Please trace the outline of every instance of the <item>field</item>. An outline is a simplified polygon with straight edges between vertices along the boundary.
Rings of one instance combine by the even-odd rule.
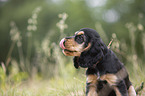
[[[22,41],[24,37],[21,33],[15,22],[13,20],[10,24],[11,28],[10,33],[11,41],[11,45],[8,52],[6,60],[4,62],[0,62],[1,63],[0,70],[0,96],[85,96],[85,88],[86,82],[85,69],[81,68],[79,69],[75,69],[72,61],[72,57],[67,57],[63,55],[59,46],[59,41],[66,35],[65,30],[70,26],[66,24],[66,20],[69,14],[63,13],[58,15],[60,20],[56,23],[56,27],[60,30],[58,33],[56,31],[49,32],[43,37],[42,41],[37,41],[35,37],[35,33],[39,24],[37,20],[40,11],[42,10],[40,6],[33,11],[32,16],[28,19],[28,23],[27,28],[25,46]],[[95,27],[99,32],[99,33],[104,39],[104,41],[108,40],[106,46],[112,40],[110,47],[117,55],[119,59],[123,62],[127,69],[131,80],[135,88],[139,87],[143,81],[145,83],[145,69],[144,56],[139,56],[136,50],[136,43],[138,39],[140,39],[143,51],[145,55],[145,37],[144,28],[142,24],[127,23],[125,26],[128,30],[130,45],[129,45],[123,40],[118,38],[117,33],[112,33],[110,39],[105,33],[100,23],[96,23]],[[58,41],[56,42],[51,41],[50,38],[57,38],[52,36],[53,33],[57,33],[58,35]],[[138,96],[145,96],[145,86],[138,94]],[[142,38],[137,38],[136,33],[137,30],[142,32],[141,34]],[[16,54],[13,54],[13,50],[17,51]],[[25,53],[23,52],[25,48]]]

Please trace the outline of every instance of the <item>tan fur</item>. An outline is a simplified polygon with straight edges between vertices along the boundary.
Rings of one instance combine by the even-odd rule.
[[[75,34],[76,36],[79,31],[76,31]]]
[[[113,87],[114,90],[116,94],[116,96],[122,96],[121,93],[120,93],[118,88],[117,87]]]
[[[110,85],[106,84],[102,85],[104,86],[102,90],[100,90],[97,94],[96,88],[97,90],[97,85],[96,87],[97,83],[97,76],[95,75],[88,75],[87,78],[87,83],[90,83],[89,88],[89,92],[87,96],[106,96],[112,91],[112,87]]]
[[[104,74],[106,75],[103,75],[99,78],[102,80],[106,80],[112,87],[112,85],[116,85],[118,79],[116,75],[114,74]]]
[[[97,91],[96,93],[96,88],[95,87],[91,87],[89,92],[87,96],[98,96]]]
[[[134,87],[131,85],[128,90],[129,96],[136,96],[136,93]]]
[[[120,70],[115,74],[106,74],[101,76],[100,78],[101,80],[105,80],[111,85],[116,85],[117,82],[119,82],[124,79],[127,75],[128,74],[125,68],[123,68]]]
[[[83,35],[84,33],[84,31],[79,31],[75,32],[75,35]]]
[[[97,83],[97,76],[95,75],[88,75],[87,78],[87,83],[89,83],[91,84],[87,87],[89,87],[89,91],[87,96],[98,96],[97,91],[96,93],[97,85],[96,87]]]
[[[82,50],[85,51],[89,49],[90,49],[91,45],[91,43],[89,43],[87,47]]]
[[[96,84],[97,82],[97,76],[95,75],[88,75],[87,78],[87,83],[91,83]]]
[[[114,89],[117,96],[121,96],[121,94],[118,89],[119,88],[115,87],[118,82],[119,82],[126,77],[128,73],[127,72],[125,68],[123,68],[120,70],[115,74],[106,74],[100,77],[101,80],[105,80],[110,84],[108,85],[113,86],[113,90]],[[133,94],[135,94],[135,92],[133,89],[132,86],[130,90],[130,91],[134,91],[134,92],[130,92],[131,95],[130,95],[128,96],[135,96],[137,95],[132,95]]]
[[[86,48],[83,47],[84,43],[80,44],[79,44],[76,42],[75,42],[74,38],[70,38],[72,39],[65,39],[65,47],[67,50],[63,50],[64,55],[69,56],[80,56],[81,52],[88,50],[91,46],[91,44],[90,42]],[[68,49],[70,51],[67,51]],[[82,33],[81,32],[81,34],[82,34]]]
[[[78,35],[83,35],[84,33],[85,32],[81,31],[76,34]]]
[[[63,50],[64,55],[69,56],[80,56],[81,52],[73,52],[65,51]]]
[[[65,39],[65,47],[67,50],[63,50],[63,53],[67,56],[80,56],[81,53],[83,49],[83,45],[85,45],[83,43],[81,44],[76,43],[74,39],[75,38],[70,38],[72,39]],[[67,51],[68,49],[70,51]]]

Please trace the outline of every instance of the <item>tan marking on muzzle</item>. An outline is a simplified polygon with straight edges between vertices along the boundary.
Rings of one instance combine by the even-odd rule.
[[[75,42],[74,38],[70,38],[72,39],[65,39],[65,48],[68,50],[73,51],[82,52],[83,48],[83,45],[85,44],[79,44],[76,42]]]
[[[67,56],[80,56],[81,52],[74,52],[64,51],[63,49],[63,54]]]
[[[70,38],[72,39],[65,39],[65,47],[68,48],[75,46],[76,42],[75,44],[74,38]]]

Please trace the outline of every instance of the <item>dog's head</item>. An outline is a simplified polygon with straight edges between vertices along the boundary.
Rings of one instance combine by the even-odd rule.
[[[89,28],[84,28],[82,29],[78,30],[80,31],[75,32],[75,35],[73,36],[63,38],[60,42],[60,46],[63,50],[63,53],[67,56],[74,56],[74,64],[76,68],[80,66],[83,67],[90,67],[94,65],[92,64],[94,64],[104,56],[105,50],[107,48],[105,44],[103,43],[101,37],[100,39],[100,35],[94,30]]]

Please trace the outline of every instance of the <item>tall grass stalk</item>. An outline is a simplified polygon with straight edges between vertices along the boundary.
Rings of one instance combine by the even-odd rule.
[[[142,36],[142,42],[144,53],[144,58],[145,56],[145,31]]]
[[[64,13],[60,14],[57,16],[62,19],[55,25],[59,28],[61,34],[59,39],[63,38],[65,34],[64,35],[64,30],[69,27],[67,26],[69,25],[65,24],[66,19],[68,18],[68,14]]]
[[[6,66],[8,66],[11,60],[11,55],[13,50],[16,43],[20,38],[20,33],[15,23],[15,22],[12,21],[10,25],[11,27],[10,34],[12,42],[12,43],[9,50],[5,63],[6,63]]]
[[[27,41],[27,54],[25,60],[26,58],[25,62],[26,68],[30,76],[33,74],[31,74],[33,66],[32,68],[31,64],[31,60],[30,59],[32,52],[31,53],[33,42],[33,36],[32,38],[33,34],[32,32],[35,32],[37,29],[37,21],[38,15],[41,10],[41,7],[37,7],[33,12],[31,18],[28,19],[28,23],[27,30],[28,30],[27,35],[28,40]]]
[[[53,55],[56,61],[56,64],[58,65],[55,66],[56,70],[59,70],[55,72],[57,72],[58,75],[58,73],[63,77],[67,77],[68,76],[67,72],[68,74],[67,70],[68,71],[66,66],[68,65],[64,63],[66,63],[66,60],[61,58],[64,57],[65,58],[62,53],[59,46],[58,45],[59,45],[58,42],[56,46],[55,42],[53,45],[54,47],[54,54]],[[61,34],[59,38],[59,40],[65,36],[64,30],[69,26],[65,23],[65,22],[68,17],[68,14],[67,13],[63,13],[58,15],[60,19],[60,21],[56,24],[60,31],[60,35]]]

